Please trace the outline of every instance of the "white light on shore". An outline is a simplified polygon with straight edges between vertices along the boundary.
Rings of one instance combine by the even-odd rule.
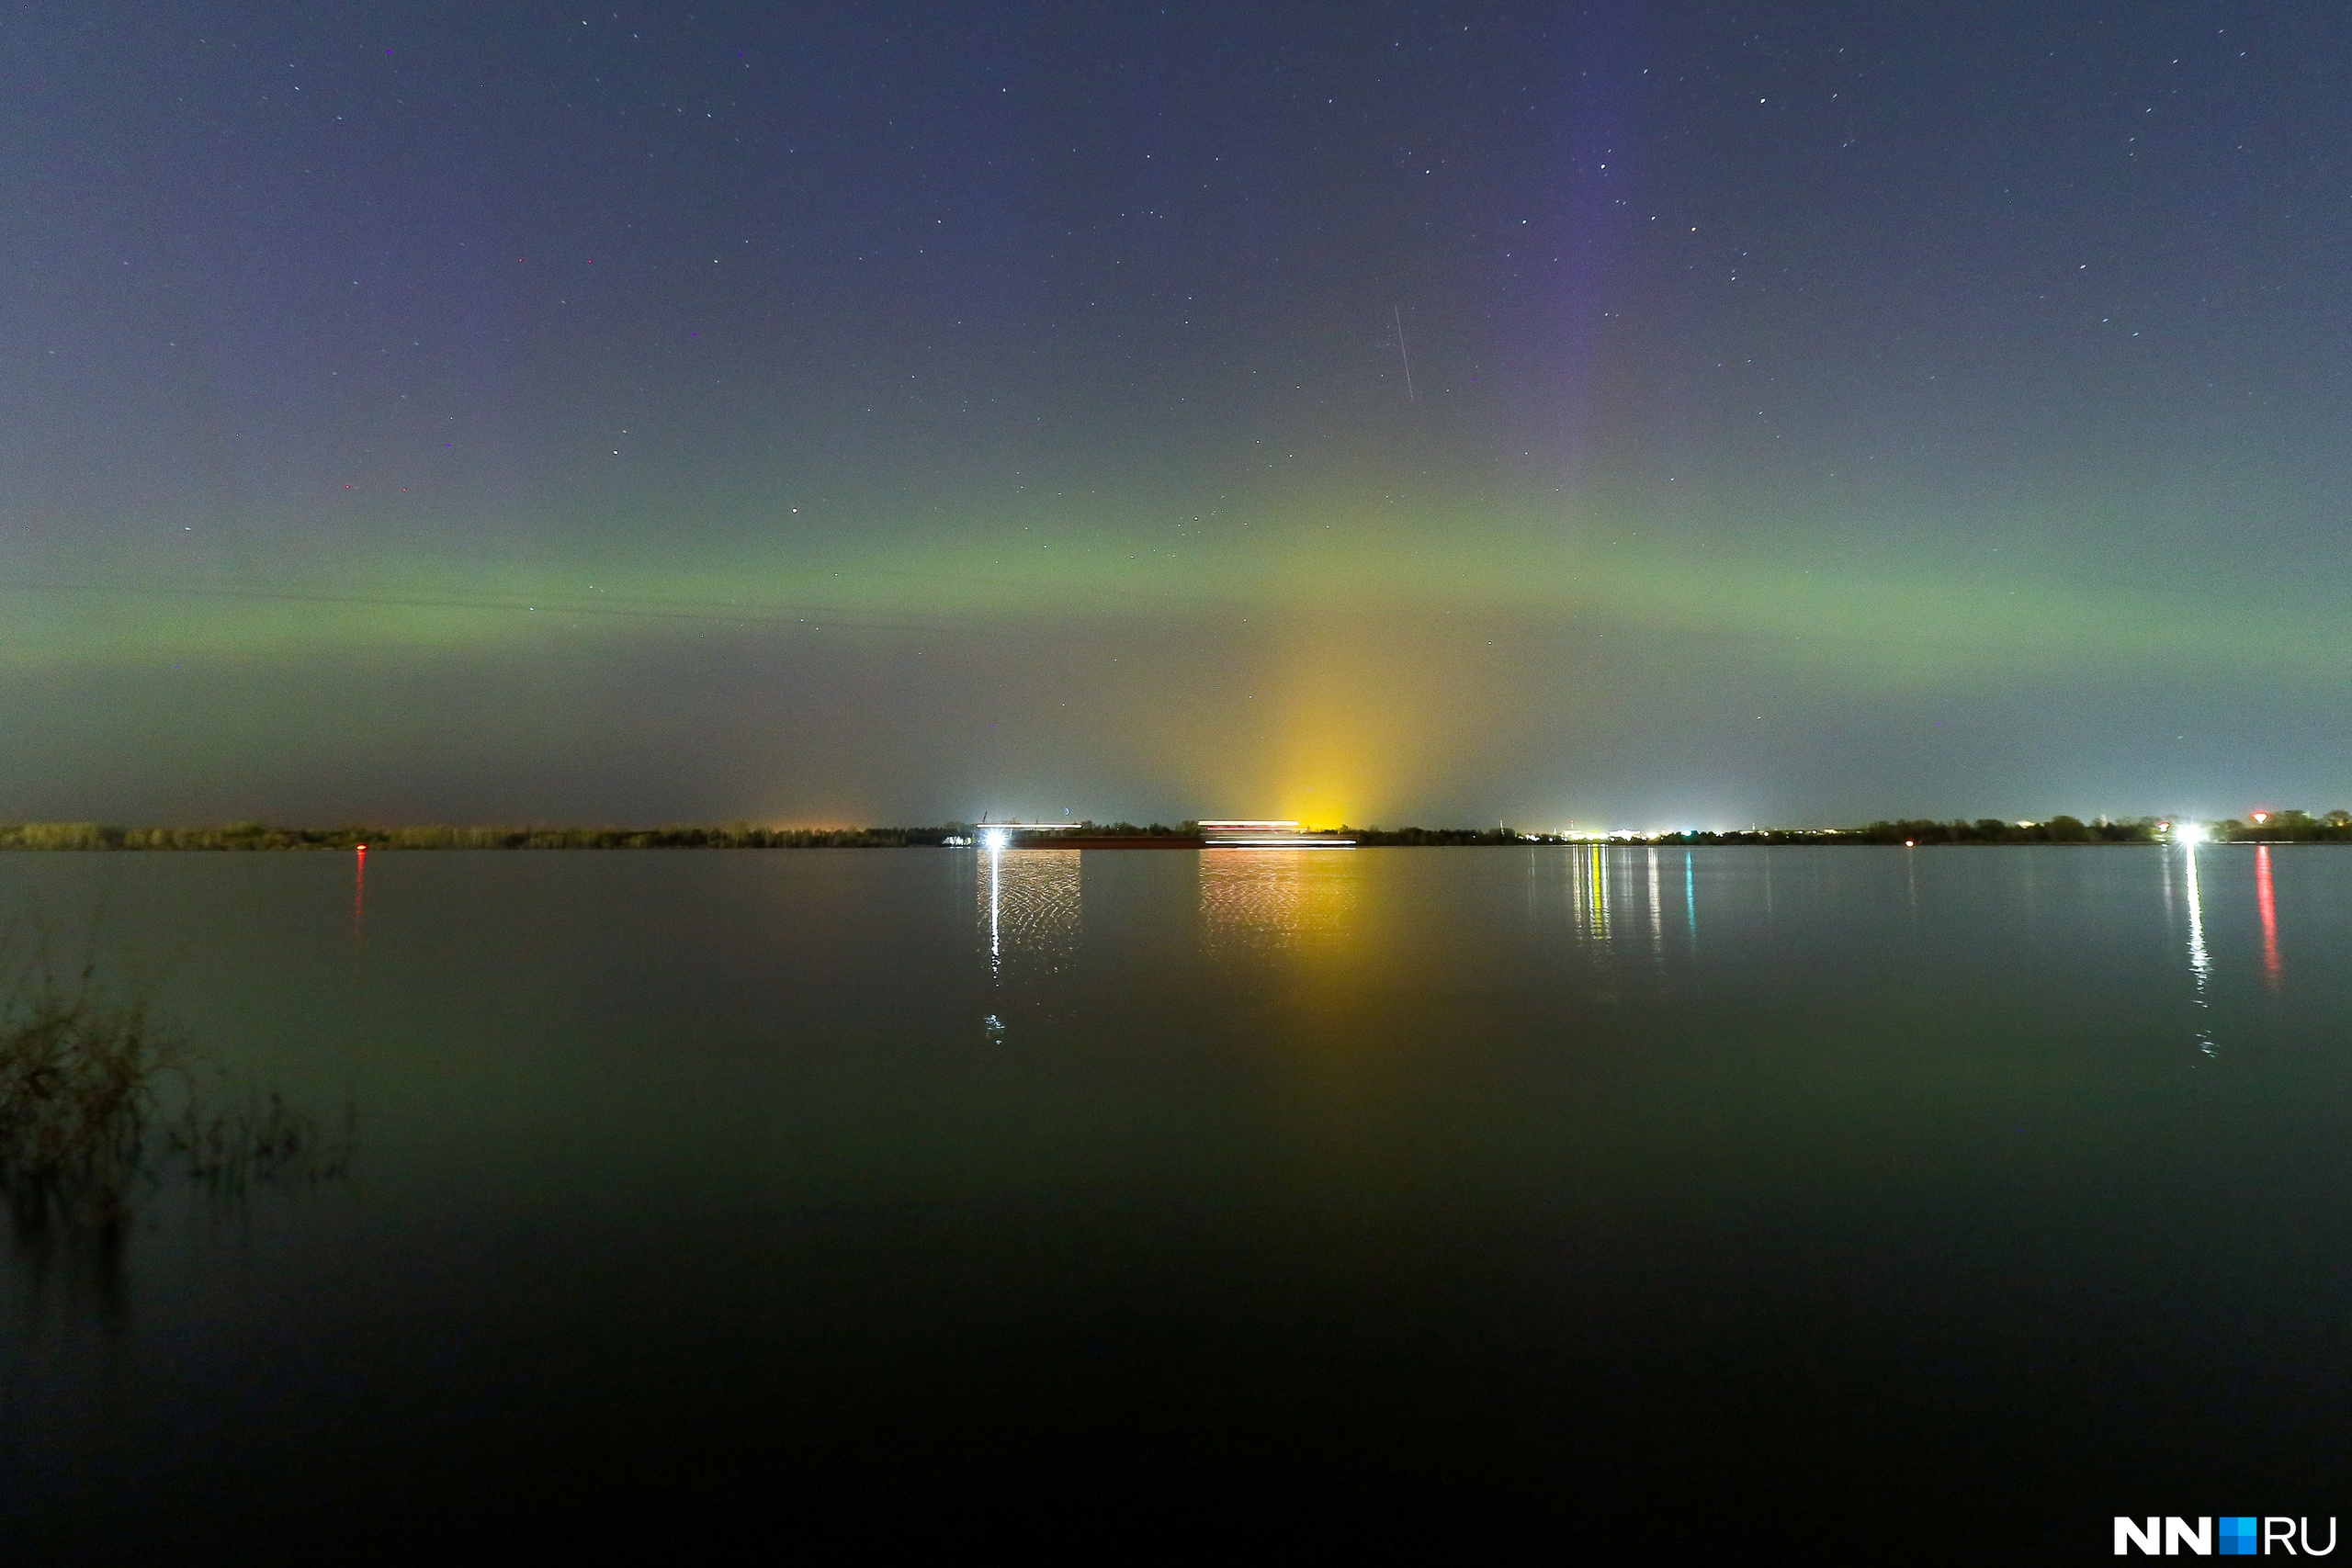
[[[2208,832],[2204,826],[2197,823],[2183,822],[2173,824],[2172,836],[2175,843],[2194,844],[2207,840]]]

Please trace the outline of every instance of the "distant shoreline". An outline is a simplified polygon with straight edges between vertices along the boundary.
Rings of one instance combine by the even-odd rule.
[[[302,828],[243,821],[216,828],[125,827],[96,823],[0,823],[0,852],[122,851],[258,852],[342,851],[927,848],[968,845],[979,829],[969,822],[904,828],[775,829],[741,824],[646,828],[521,825]],[[1667,847],[1847,845],[2145,844],[2171,841],[2170,824],[2153,818],[2084,821],[2063,816],[2038,822],[1895,820],[1844,829],[1762,829],[1650,833],[1525,832],[1510,829],[1341,828],[1334,833],[1363,847],[1442,847],[1614,844]],[[2199,825],[2207,840],[2222,842],[2352,842],[2352,816],[2337,811],[2317,819],[2299,811],[2270,814],[2261,824],[2233,819]],[[1022,845],[1074,848],[1199,848],[1198,825],[1089,824],[1022,836]]]

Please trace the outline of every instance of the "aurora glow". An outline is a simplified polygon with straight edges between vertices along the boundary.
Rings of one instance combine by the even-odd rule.
[[[285,5],[58,10],[28,20],[0,93],[0,180],[16,243],[0,250],[0,727],[13,740],[0,817],[935,820],[996,809],[1148,820],[1270,809],[1307,821],[1830,820],[1877,815],[2238,810],[2245,797],[2341,804],[2340,676],[2352,629],[2327,568],[2338,552],[2346,211],[2335,147],[2352,24],[2325,7],[1993,6],[1907,20],[1873,7],[1182,8],[649,8],[500,16],[446,6],[357,24]]]

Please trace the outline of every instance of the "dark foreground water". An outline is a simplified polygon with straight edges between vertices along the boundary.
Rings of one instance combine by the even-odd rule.
[[[653,1538],[671,1551],[746,1535],[774,1555],[923,1533],[966,1547],[1036,1540],[1115,1556],[1193,1545],[1317,1551],[1363,1541],[1632,1560],[1739,1559],[1781,1541],[1863,1556],[2105,1557],[2113,1514],[2352,1515],[2352,850],[2143,849],[1218,852],[716,852],[370,855],[361,898],[349,856],[124,854],[0,857],[0,899],[97,944],[195,1043],[359,1132],[349,1180],[199,1196],[167,1183],[141,1195],[127,1240],[17,1234],[0,1283],[0,1557],[506,1556]]]

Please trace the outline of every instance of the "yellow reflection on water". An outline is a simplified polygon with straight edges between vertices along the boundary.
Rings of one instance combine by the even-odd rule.
[[[1670,953],[1697,953],[1699,926],[1695,854],[1686,850],[1678,857],[1654,848],[1583,843],[1530,851],[1528,855],[1530,910],[1538,920],[1565,923],[1567,931],[1599,948],[1624,953],[1645,953],[1661,971]]]
[[[1213,955],[1291,949],[1316,942],[1329,943],[1347,937],[1358,911],[1361,871],[1352,854],[1332,851],[1267,849],[1207,851],[1202,854],[1200,894],[1204,948]]]
[[[1611,883],[1609,852],[1598,843],[1587,847],[1578,870],[1578,883],[1580,923],[1587,934],[1598,940],[1606,940],[1610,933]]]

